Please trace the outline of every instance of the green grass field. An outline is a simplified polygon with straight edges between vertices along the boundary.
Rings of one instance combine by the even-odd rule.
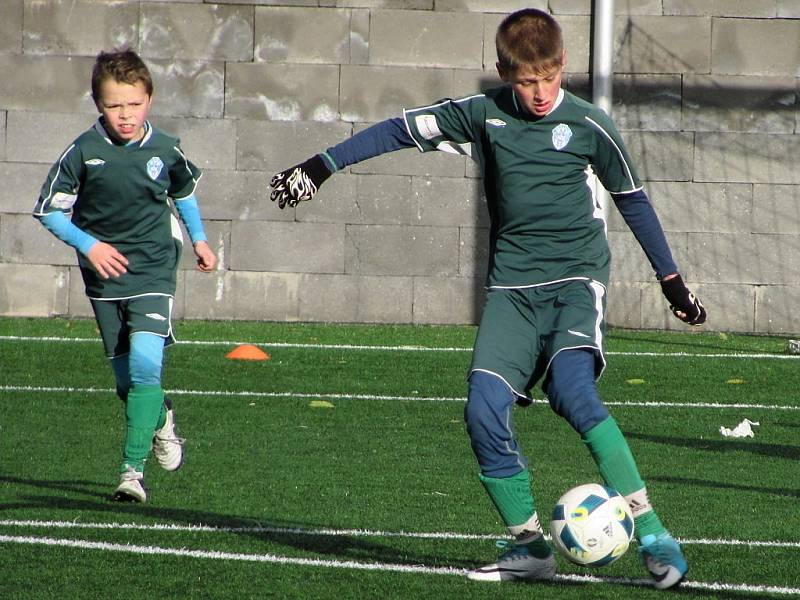
[[[627,437],[663,521],[683,543],[690,566],[689,578],[677,591],[661,592],[651,589],[633,548],[613,566],[595,570],[581,569],[559,558],[560,576],[550,584],[478,584],[465,579],[465,569],[493,560],[505,532],[479,482],[462,419],[466,388],[464,380],[475,330],[471,327],[354,326],[231,322],[183,322],[176,327],[181,343],[168,350],[164,384],[174,402],[179,431],[186,439],[186,466],[174,473],[163,472],[152,460],[147,469],[148,503],[134,506],[111,502],[122,441],[122,408],[92,320],[0,319],[0,595],[1,599],[94,598],[497,598],[510,596],[541,599],[632,598],[782,598],[800,595],[800,406],[798,358],[784,353],[786,339],[720,334],[610,331],[606,342],[608,368],[600,382],[600,391]],[[557,497],[571,486],[600,479],[580,439],[549,410],[537,388],[534,406],[514,412],[520,439],[531,463],[538,508],[545,521]],[[272,356],[267,362],[231,361],[224,356],[239,343],[255,343]],[[733,427],[746,418],[759,423],[752,438],[723,438],[719,426]]]

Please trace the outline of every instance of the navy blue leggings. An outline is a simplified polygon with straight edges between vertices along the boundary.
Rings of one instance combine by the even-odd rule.
[[[473,371],[469,378],[468,400],[465,409],[465,421],[472,448],[478,461],[482,474],[489,477],[502,478],[509,477],[528,467],[515,436],[512,409],[518,397],[502,378],[493,373],[482,371]],[[554,411],[569,422],[572,427],[581,435],[607,418],[609,414],[598,394],[595,383],[595,358],[592,351],[577,349],[561,351],[553,358],[542,386]]]

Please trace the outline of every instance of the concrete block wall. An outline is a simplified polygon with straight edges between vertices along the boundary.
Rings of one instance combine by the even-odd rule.
[[[187,318],[409,323],[476,323],[483,297],[488,223],[476,167],[462,157],[404,151],[358,164],[330,179],[313,202],[281,211],[268,200],[269,176],[402,109],[472,92],[497,84],[493,35],[504,14],[526,6],[549,10],[562,23],[568,47],[567,88],[590,99],[591,0],[172,0],[2,0],[0,14],[0,315],[90,315],[73,252],[52,238],[29,215],[48,169],[72,139],[92,124],[97,113],[89,97],[89,74],[97,52],[128,44],[145,58],[156,80],[152,122],[179,136],[187,153],[205,172],[198,192],[209,237],[221,261],[213,275],[194,272],[191,254],[183,258],[176,304],[177,316]],[[685,278],[707,304],[710,330],[788,334],[800,332],[800,171],[795,167],[800,146],[800,3],[796,0],[616,0],[614,117],[644,178]],[[612,207],[608,229],[615,262],[609,294],[609,323],[634,328],[684,329],[669,313],[643,253]]]

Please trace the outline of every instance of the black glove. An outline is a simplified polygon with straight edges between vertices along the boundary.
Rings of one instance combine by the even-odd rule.
[[[287,204],[293,208],[301,201],[311,200],[321,185],[333,173],[326,165],[320,155],[315,155],[306,161],[274,175],[269,183],[273,189],[270,195],[272,201],[278,201],[279,208],[283,209]]]
[[[662,292],[669,302],[671,310],[676,317],[689,324],[694,325],[698,325],[704,323],[706,319],[706,311],[702,303],[688,289],[685,285],[679,273],[678,275],[668,280],[661,280],[661,284]],[[682,312],[683,316],[677,314]]]

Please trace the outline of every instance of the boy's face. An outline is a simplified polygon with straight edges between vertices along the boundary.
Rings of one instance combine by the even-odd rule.
[[[552,109],[557,98],[561,85],[563,70],[565,66],[565,55],[560,65],[544,71],[536,71],[530,67],[524,66],[511,71],[506,71],[497,66],[499,74],[502,80],[511,85],[518,100],[529,113],[537,117],[543,117]]]
[[[108,133],[114,141],[124,143],[140,140],[144,134],[144,124],[147,118],[152,99],[147,93],[145,86],[141,81],[131,84],[118,82],[113,79],[106,79],[101,85],[97,108],[105,119],[105,126]]]

